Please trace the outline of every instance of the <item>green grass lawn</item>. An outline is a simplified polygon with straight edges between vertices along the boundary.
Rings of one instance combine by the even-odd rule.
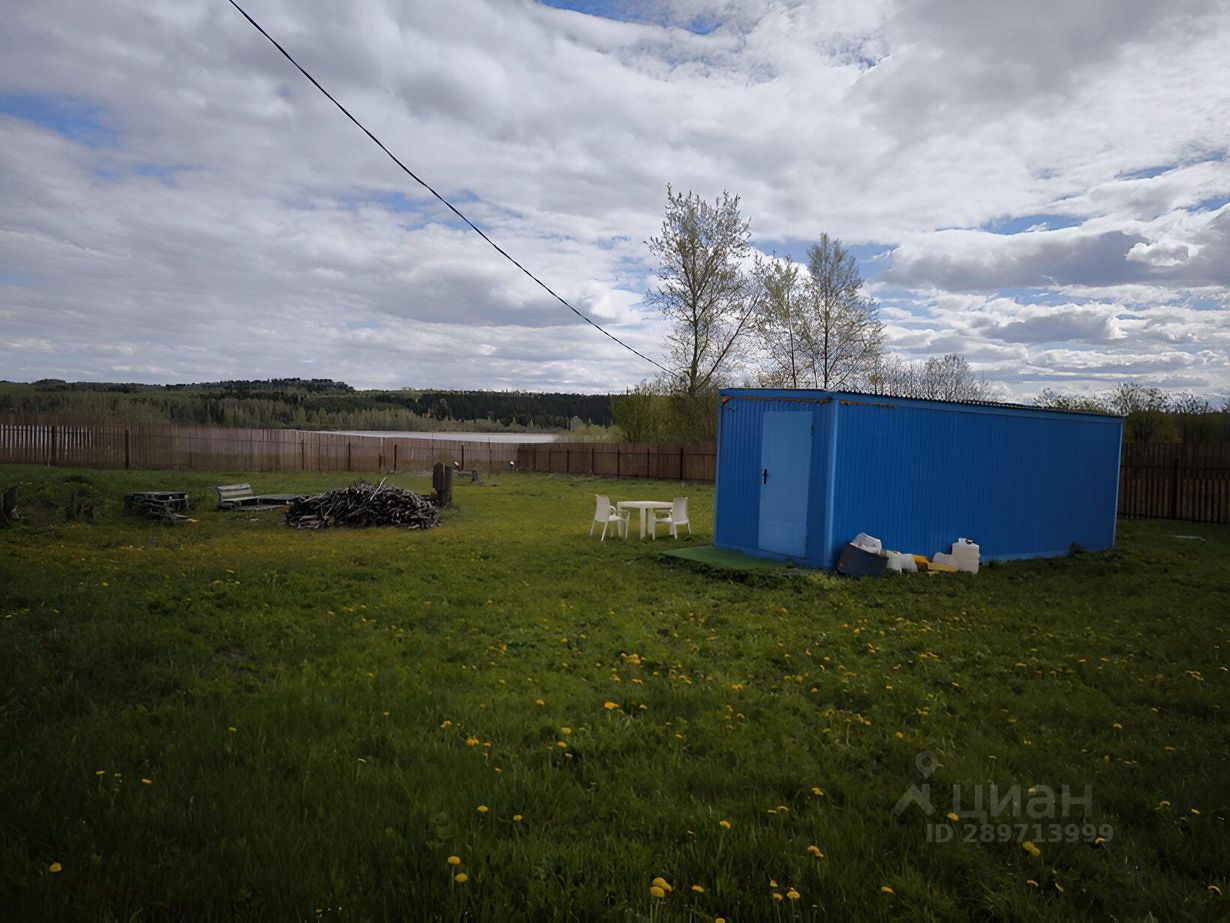
[[[183,487],[204,498],[211,484],[251,479],[259,491],[311,490],[345,484],[345,476],[105,472],[0,466],[0,488],[18,482],[25,523],[0,532],[0,916],[13,919],[871,919],[1217,918],[1230,896],[1230,673],[1230,528],[1123,521],[1115,552],[993,566],[979,574],[850,581],[817,574],[725,573],[662,560],[653,543],[586,537],[594,497],[670,499],[679,484],[510,474],[456,487],[457,506],[435,531],[292,531],[275,512],[221,514],[205,501],[194,524],[173,528],[120,515],[120,495],[131,489]],[[981,826],[969,811],[992,784],[1023,799]],[[712,488],[688,484],[697,544],[711,540]],[[65,524],[62,505],[73,488],[99,498],[97,521]],[[893,806],[926,784],[934,812]],[[394,482],[426,493],[428,478],[397,477]],[[1081,801],[1060,815],[1063,786]]]

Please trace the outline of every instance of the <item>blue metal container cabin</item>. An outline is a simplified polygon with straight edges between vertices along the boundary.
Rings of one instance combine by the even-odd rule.
[[[881,539],[885,548],[930,556],[963,536],[979,543],[983,560],[1066,555],[1073,543],[1096,551],[1114,546],[1122,418],[1000,405],[981,405],[808,390],[723,389],[720,393],[714,544],[758,556],[792,560],[803,566],[833,568],[841,547],[862,531]]]

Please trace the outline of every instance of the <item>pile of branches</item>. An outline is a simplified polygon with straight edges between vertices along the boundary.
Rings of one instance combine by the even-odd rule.
[[[301,529],[316,529],[340,526],[354,527],[393,526],[411,529],[429,529],[439,524],[439,509],[433,500],[395,486],[386,486],[383,478],[377,485],[361,480],[347,487],[333,490],[314,496],[292,500],[288,505],[285,520],[288,525]]]

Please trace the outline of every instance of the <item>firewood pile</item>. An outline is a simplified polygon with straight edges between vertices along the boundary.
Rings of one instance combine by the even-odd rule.
[[[288,525],[301,529],[316,529],[340,526],[352,527],[393,526],[411,529],[429,529],[439,524],[439,509],[432,499],[420,496],[408,490],[387,484],[382,479],[377,485],[361,480],[347,487],[333,490],[317,495],[293,500],[288,504],[285,520]]]

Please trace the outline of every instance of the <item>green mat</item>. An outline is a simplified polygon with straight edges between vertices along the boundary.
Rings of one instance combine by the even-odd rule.
[[[790,567],[784,562],[754,557],[734,551],[716,548],[711,545],[692,545],[660,552],[661,556],[673,558],[692,564],[717,569],[764,573],[777,572],[781,573],[798,572],[798,568]]]

